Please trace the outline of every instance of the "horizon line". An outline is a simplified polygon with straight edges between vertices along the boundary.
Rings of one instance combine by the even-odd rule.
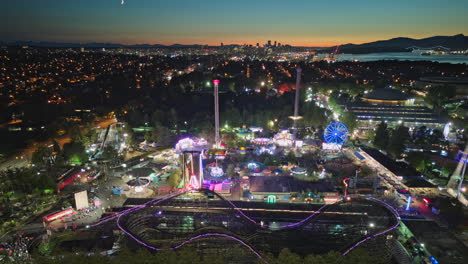
[[[220,47],[222,42],[224,46],[235,45],[243,46],[246,45],[251,45],[255,47],[257,43],[260,43],[259,47],[263,47],[264,43],[259,42],[251,43],[252,42],[239,44],[237,43],[225,43],[221,41],[214,44],[207,44],[176,42],[169,43],[165,42],[153,43],[151,44],[147,42],[115,42],[89,41],[85,42],[65,41],[58,41],[36,40],[0,40],[1,43],[23,42],[44,43],[67,44],[83,45],[96,44],[100,44],[121,45],[126,46],[149,45],[155,45],[172,46],[176,45],[193,46],[203,46]],[[369,43],[379,41],[384,41],[393,39],[398,38],[408,38],[418,40],[434,37],[451,37],[459,35],[466,36],[462,33],[451,35],[433,35],[428,37],[416,38],[408,37],[404,36],[392,37],[385,39],[379,39],[371,41],[358,42],[338,43],[325,43],[321,45],[310,45],[312,44],[303,45],[284,43],[278,41],[277,43],[281,43],[284,45],[289,45],[293,47],[316,48],[329,48],[344,45],[352,44],[357,45]]]

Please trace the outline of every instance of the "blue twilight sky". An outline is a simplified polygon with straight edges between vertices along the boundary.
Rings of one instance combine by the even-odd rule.
[[[250,43],[264,43],[269,39],[294,45],[321,46],[353,42],[359,43],[401,36],[419,38],[438,35],[468,34],[468,0],[336,0],[332,1],[320,0],[237,0],[233,1],[215,0],[125,0],[125,4],[121,6],[121,0],[0,0],[0,40],[6,41],[21,40],[68,42],[104,42],[164,44],[182,43],[189,44]]]

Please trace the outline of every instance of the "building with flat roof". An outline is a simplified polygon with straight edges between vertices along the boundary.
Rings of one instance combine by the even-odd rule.
[[[362,101],[365,102],[372,104],[398,105],[400,105],[407,104],[407,102],[410,98],[411,97],[399,90],[388,88],[382,88],[380,89],[376,89],[372,91],[364,96],[363,95]]]
[[[278,200],[289,200],[294,193],[311,192],[323,193],[324,198],[331,197],[337,197],[338,193],[333,185],[328,182],[318,182],[302,181],[290,176],[249,176],[249,182],[250,186],[249,190],[251,195],[251,199],[265,200],[269,196],[273,195]]]
[[[417,171],[415,168],[404,162],[398,162],[390,158],[381,152],[375,149],[363,147],[362,150],[387,169],[400,179],[396,185],[401,186],[411,193],[411,195],[432,196],[438,195],[439,191],[437,187],[425,179],[421,172]]]
[[[414,105],[414,99],[398,90],[392,89],[377,89],[362,98],[360,102],[353,102],[346,105],[346,110],[356,115],[358,122],[358,128],[365,130],[373,129],[382,121],[387,123],[391,127],[395,127],[401,125],[414,128],[424,126],[431,128],[442,128],[447,121],[446,118],[442,117],[427,107],[419,105]]]
[[[362,129],[373,129],[380,123],[383,121],[387,123],[390,127],[395,127],[399,125],[416,128],[416,127],[425,126],[429,128],[441,128],[446,124],[447,119],[435,113],[427,107],[422,106],[390,105],[375,105],[362,102],[351,103],[346,106],[347,111],[351,112],[356,115],[358,122],[358,127]]]
[[[464,99],[468,99],[468,77],[448,77],[438,76],[436,77],[421,77],[420,80],[415,83],[415,87],[425,90],[427,90],[432,87],[443,86],[451,86],[455,87],[456,91],[456,96],[452,99],[459,100]]]

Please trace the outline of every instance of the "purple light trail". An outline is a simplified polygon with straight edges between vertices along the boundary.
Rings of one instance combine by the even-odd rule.
[[[133,235],[120,225],[120,218],[124,215],[142,208],[151,203],[155,205],[167,200],[177,197],[193,190],[177,193],[163,198],[155,199],[145,203],[142,205],[125,210],[116,215],[104,219],[92,226],[96,226],[115,218],[117,218],[117,227],[138,243],[150,249],[159,251],[164,250],[175,250],[195,240],[212,236],[224,237],[238,242],[247,248],[265,263],[268,263],[260,254],[260,253],[241,239],[226,234],[218,233],[208,233],[191,237],[178,245],[167,249],[157,248],[145,243]],[[384,234],[393,230],[399,226],[399,220],[400,218],[398,212],[389,204],[379,199],[372,197],[353,194],[345,196],[340,200],[332,204],[326,204],[322,206],[316,211],[307,217],[295,223],[292,223],[284,226],[272,228],[273,229],[284,229],[297,227],[306,222],[319,213],[320,213],[326,208],[343,200],[348,197],[360,197],[374,201],[383,205],[390,210],[397,220],[395,225],[383,231],[365,238],[359,241],[343,253],[342,256],[345,256],[355,248],[361,244],[371,239]],[[228,203],[247,220],[262,228],[270,228],[270,226],[260,224],[248,216],[239,208],[233,203],[215,192],[212,192],[217,196]]]

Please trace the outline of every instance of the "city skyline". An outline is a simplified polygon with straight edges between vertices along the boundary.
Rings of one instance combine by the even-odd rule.
[[[221,3],[210,0],[199,1],[195,3],[183,0],[169,2],[163,1],[120,1],[63,1],[49,0],[31,1],[0,1],[0,14],[7,20],[0,27],[1,41],[76,42],[80,43],[97,42],[132,44],[199,44],[218,45],[222,42],[226,44],[264,44],[269,39],[297,46],[330,46],[349,43],[357,44],[396,37],[424,38],[436,35],[446,35],[467,34],[468,18],[463,15],[467,12],[461,0],[441,1],[437,0],[425,1],[416,0],[409,3],[400,0],[389,3],[376,3],[366,0],[349,2],[340,0],[332,6],[325,3],[313,3],[301,0],[286,6],[280,1],[238,1],[234,3]]]

